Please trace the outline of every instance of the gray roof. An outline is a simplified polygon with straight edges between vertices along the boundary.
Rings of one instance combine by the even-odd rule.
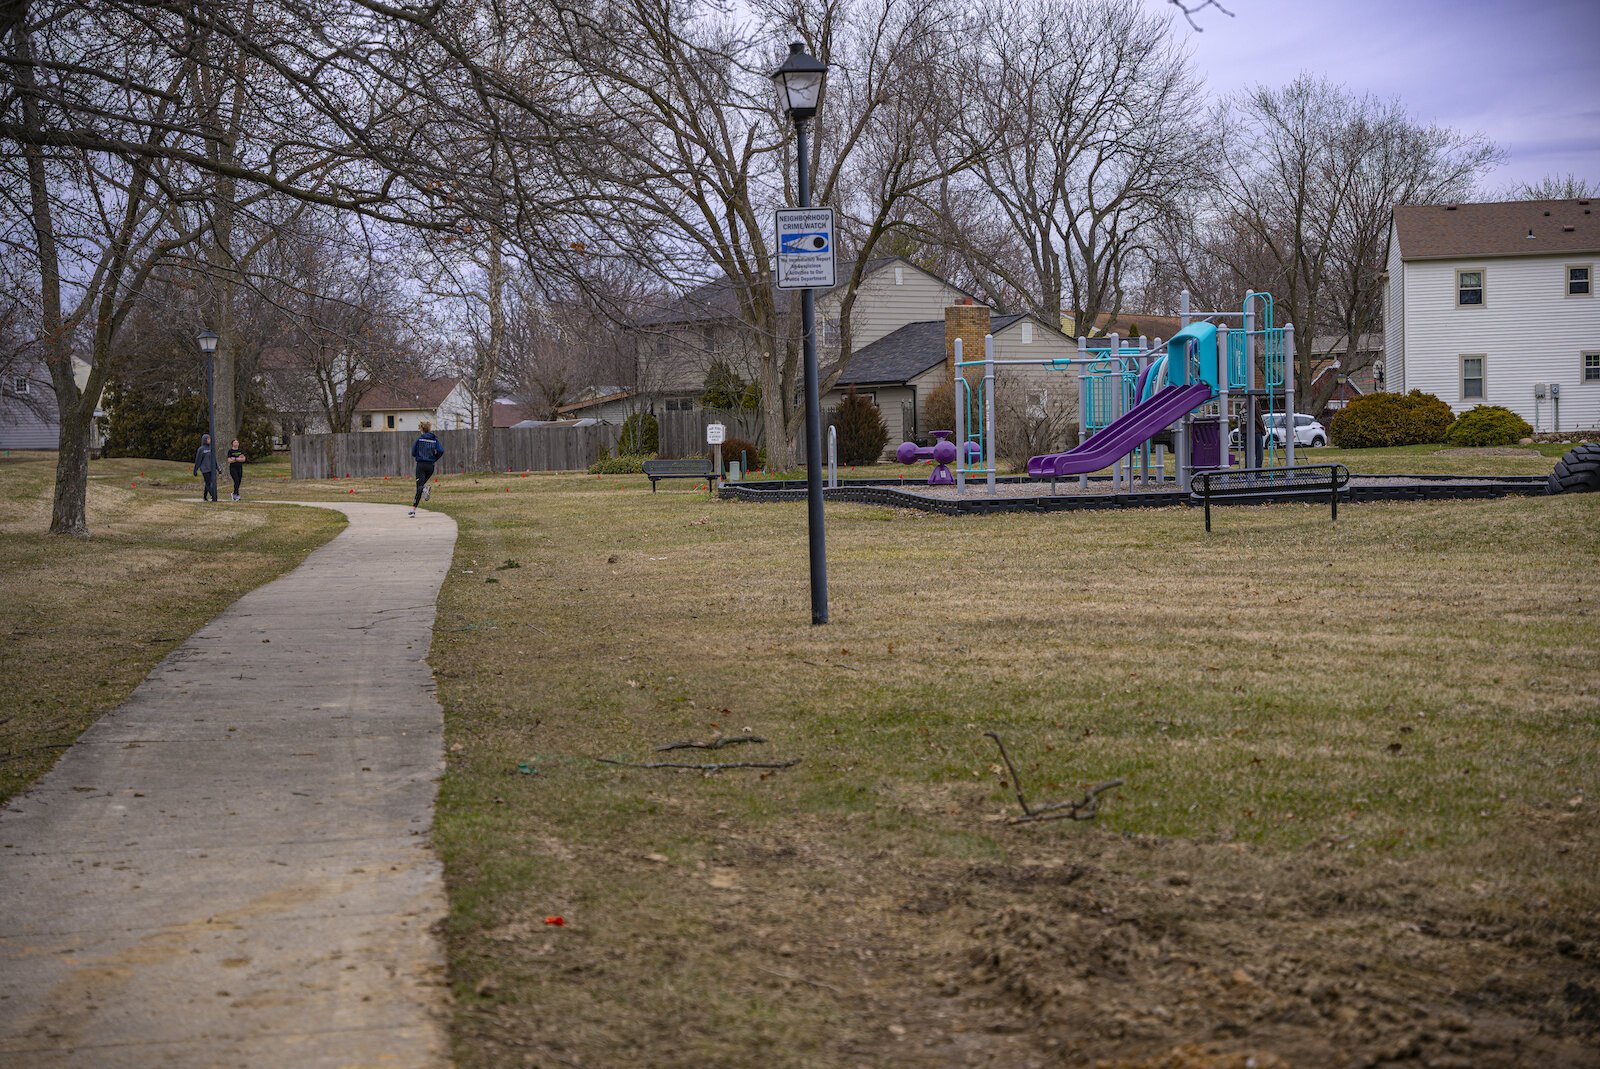
[[[1525,201],[1446,205],[1397,205],[1392,212],[1402,260],[1451,259],[1483,257],[1590,254],[1600,251],[1600,218],[1593,214],[1594,198],[1554,201]]]
[[[911,322],[854,353],[846,369],[837,381],[836,386],[896,383],[905,383],[946,360],[944,319]],[[995,316],[991,321],[990,333],[998,333],[1026,317],[1022,315]]]

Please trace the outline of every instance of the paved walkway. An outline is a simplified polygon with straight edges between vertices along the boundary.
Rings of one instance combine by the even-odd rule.
[[[401,507],[349,503],[349,527],[291,573],[245,596],[165,659],[122,705],[86,732],[42,781],[0,813],[0,1067],[440,1067],[447,1064],[442,951],[432,927],[446,912],[440,868],[427,843],[442,757],[441,712],[426,663],[437,595],[455,545],[455,523],[437,512],[408,519]]]

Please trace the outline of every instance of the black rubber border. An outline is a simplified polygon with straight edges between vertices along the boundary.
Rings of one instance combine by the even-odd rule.
[[[1071,495],[999,498],[932,499],[902,490],[899,480],[862,480],[823,490],[825,500],[908,508],[946,515],[978,515],[998,513],[1042,513],[1199,505],[1189,495],[1175,489],[1112,495]],[[1400,483],[1394,486],[1350,486],[1341,491],[1338,498],[1344,502],[1482,500],[1519,496],[1546,496],[1548,476],[1352,475],[1352,479],[1386,479]],[[723,484],[719,492],[721,499],[746,502],[805,501],[807,486],[801,479],[768,482]],[[1327,501],[1327,494],[1312,491],[1281,497],[1223,501],[1213,498],[1213,505],[1268,504],[1282,500]],[[1026,477],[997,477],[997,482],[1029,482]],[[1109,475],[1094,478],[1109,481]]]

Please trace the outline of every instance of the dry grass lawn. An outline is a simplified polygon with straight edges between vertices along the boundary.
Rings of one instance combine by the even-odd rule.
[[[1334,527],[1320,505],[1228,509],[1210,538],[1193,510],[952,518],[849,504],[827,507],[833,624],[809,627],[804,506],[721,503],[672,482],[652,496],[643,477],[493,476],[447,478],[432,501],[461,525],[430,656],[447,716],[448,759],[435,834],[450,886],[456,1056],[461,1067],[1074,1067],[1178,1069],[1308,1066],[1600,1066],[1600,679],[1594,568],[1600,552],[1600,497],[1349,506]],[[1063,799],[1104,778],[1121,777],[1094,821],[1010,826],[1018,804],[986,730],[1007,740],[1031,801]],[[1550,457],[1438,456],[1424,450],[1337,458],[1363,471],[1548,472]],[[260,485],[260,494],[410,501],[405,481]],[[800,761],[795,767],[705,773],[601,764],[595,760]],[[656,753],[661,744],[749,733],[765,743]],[[121,640],[179,633],[146,620]]]
[[[94,461],[89,494],[90,539],[48,537],[54,454],[17,454],[0,461],[0,590],[4,596],[5,699],[0,715],[0,802],[28,786],[100,715],[119,704],[165,655],[242,594],[287,571],[343,527],[342,516],[322,510],[198,503],[200,484],[183,464],[138,460]]]
[[[1318,505],[1232,509],[1209,539],[1193,510],[954,518],[846,504],[828,508],[833,624],[809,627],[803,506],[716,503],[678,483],[652,495],[641,477],[531,476],[449,479],[433,500],[461,525],[432,653],[451,744],[437,831],[454,905],[449,931],[461,1066],[891,1066],[1600,1065],[1600,837],[1593,819],[1600,737],[1594,563],[1600,556],[1594,497],[1350,506],[1335,527]],[[1018,807],[986,730],[1006,738],[1032,800],[1063,799],[1108,776],[1126,779],[1093,822],[1008,826]],[[595,760],[802,761],[789,770],[737,769],[714,775],[602,765]],[[1362,455],[1360,470],[1450,470],[1459,457]],[[655,753],[661,743],[746,733],[765,744]],[[1468,471],[1549,470],[1550,458],[1474,458]]]

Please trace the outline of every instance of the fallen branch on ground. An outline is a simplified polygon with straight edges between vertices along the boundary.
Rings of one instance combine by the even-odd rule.
[[[1099,794],[1124,785],[1124,780],[1119,778],[1102,782],[1089,788],[1083,798],[1073,801],[1048,804],[1032,809],[1026,799],[1017,771],[1000,737],[996,732],[990,731],[984,733],[995,741],[1007,768],[1023,815],[1009,820],[1009,824],[1016,824],[1064,819],[1089,820],[1096,816]]]
[[[665,752],[678,749],[705,749],[712,750],[733,745],[747,743],[766,743],[766,739],[753,735],[739,735],[737,736],[718,737],[708,742],[703,743],[690,740],[681,740],[656,747],[654,752]]]
[[[704,764],[669,762],[652,762],[640,763],[601,758],[593,758],[598,762],[627,767],[647,769],[674,768],[713,772],[718,772],[729,769],[746,768],[781,769],[792,767],[800,763],[800,758],[779,762],[738,762],[714,764]]]

